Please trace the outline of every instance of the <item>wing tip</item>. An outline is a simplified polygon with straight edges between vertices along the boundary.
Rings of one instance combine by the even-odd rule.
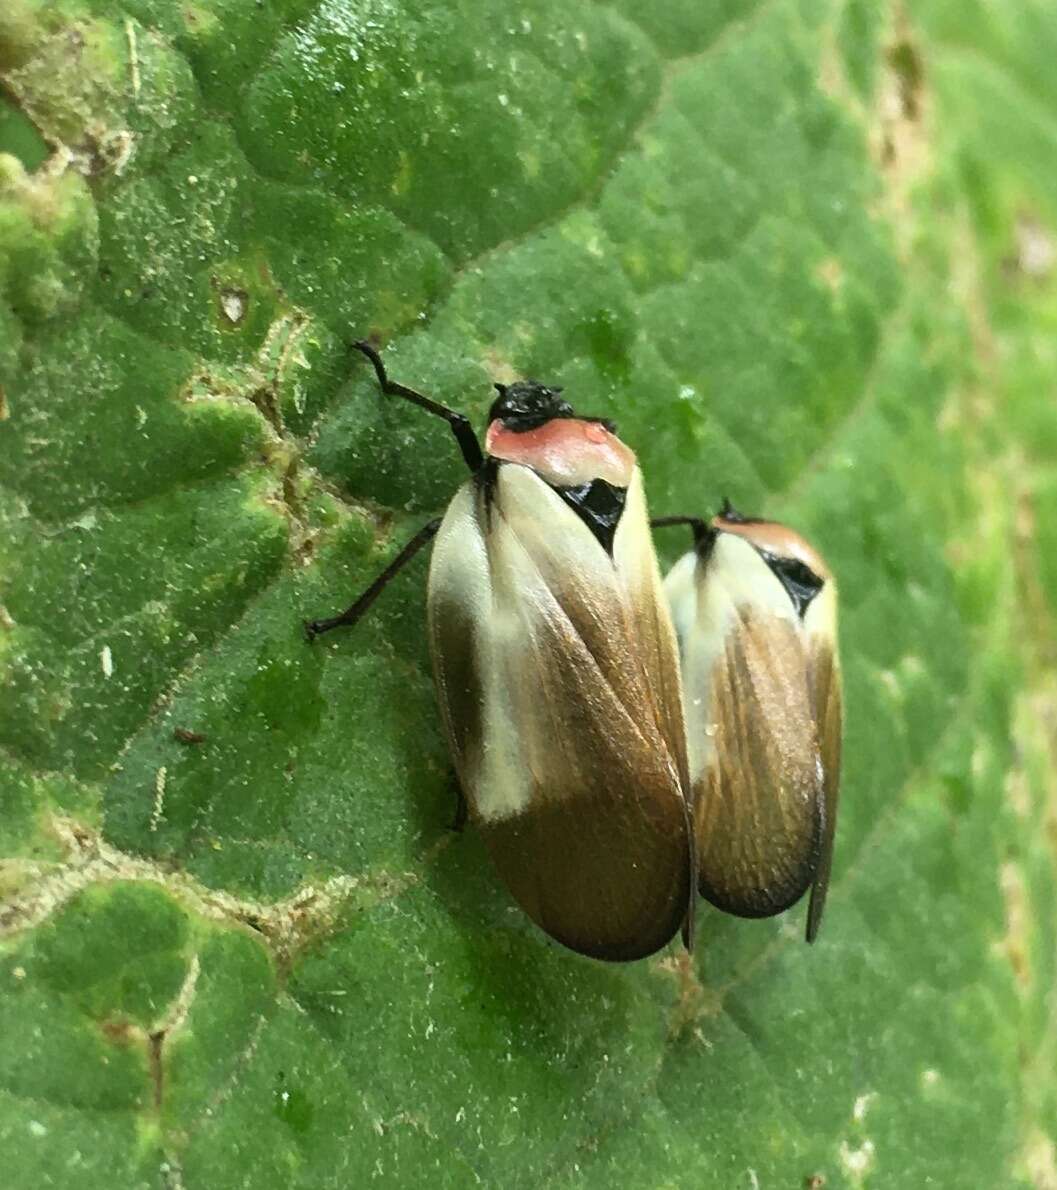
[[[702,880],[699,884],[699,892],[702,898],[718,909],[731,915],[747,919],[760,919],[779,915],[791,908],[801,899],[807,890],[807,886],[799,882],[785,887],[778,894],[759,889],[740,894],[718,888]]]
[[[681,926],[680,935],[683,947],[687,955],[692,957],[694,952],[694,923],[695,913],[692,905],[688,910]]]
[[[805,929],[805,941],[809,944],[813,944],[817,939],[821,925],[828,887],[828,872],[825,879],[819,877],[812,886]]]

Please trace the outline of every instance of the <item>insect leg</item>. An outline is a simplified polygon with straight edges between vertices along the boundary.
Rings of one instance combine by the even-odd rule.
[[[468,803],[461,785],[456,776],[455,780],[456,804],[454,817],[450,829],[456,833],[460,833],[464,830],[468,817]]]
[[[653,518],[649,521],[651,529],[678,526],[687,526],[691,528],[696,543],[709,535],[712,531],[707,521],[701,518],[688,516],[668,516],[664,517]]]
[[[458,444],[464,459],[471,472],[476,472],[482,466],[483,456],[479,442],[468,418],[427,397],[408,387],[389,379],[381,357],[375,348],[363,339],[352,344],[371,361],[383,393],[402,397],[447,421]]]
[[[305,630],[310,642],[322,634],[340,626],[352,626],[363,616],[391,580],[436,534],[441,524],[441,518],[437,518],[425,525],[403,548],[397,556],[363,593],[343,612],[331,618],[305,622]]]
[[[688,955],[692,955],[694,946],[694,935],[695,907],[692,903],[688,909],[681,928],[681,940],[684,948]]]

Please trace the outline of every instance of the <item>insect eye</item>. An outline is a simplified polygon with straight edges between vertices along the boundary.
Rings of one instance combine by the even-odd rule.
[[[761,551],[762,556],[769,567],[782,584],[790,598],[799,618],[803,618],[811,602],[823,587],[825,581],[813,572],[809,567],[799,560],[786,557],[780,557]]]

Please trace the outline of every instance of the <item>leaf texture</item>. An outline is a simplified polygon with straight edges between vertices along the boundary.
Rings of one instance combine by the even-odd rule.
[[[8,1186],[149,1187],[793,1187],[1052,1186],[1057,1175],[1054,1001],[1057,444],[1052,368],[1057,170],[1057,17],[1043,0],[683,0],[665,5],[545,0],[283,0],[258,6],[231,0],[7,0],[0,15],[0,1053],[0,1141]],[[456,490],[462,463],[443,425],[382,397],[349,344],[368,333],[384,341],[391,375],[483,420],[494,382],[529,376],[564,387],[578,409],[615,420],[640,459],[653,514],[710,514],[722,499],[793,524],[820,547],[840,580],[846,723],[841,814],[824,928],[814,948],[802,945],[804,904],[779,920],[740,921],[701,906],[692,972],[675,955],[612,968],[559,951],[513,906],[473,832],[451,836],[452,778],[429,679],[422,562],[403,574],[357,630],[307,647],[299,623],[342,606]]]

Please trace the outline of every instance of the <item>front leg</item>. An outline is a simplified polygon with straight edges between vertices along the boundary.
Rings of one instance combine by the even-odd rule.
[[[342,626],[353,626],[365,614],[387,585],[399,572],[436,534],[441,524],[441,518],[436,518],[424,526],[404,547],[393,561],[347,609],[335,617],[305,622],[305,632],[310,642],[320,635]]]

